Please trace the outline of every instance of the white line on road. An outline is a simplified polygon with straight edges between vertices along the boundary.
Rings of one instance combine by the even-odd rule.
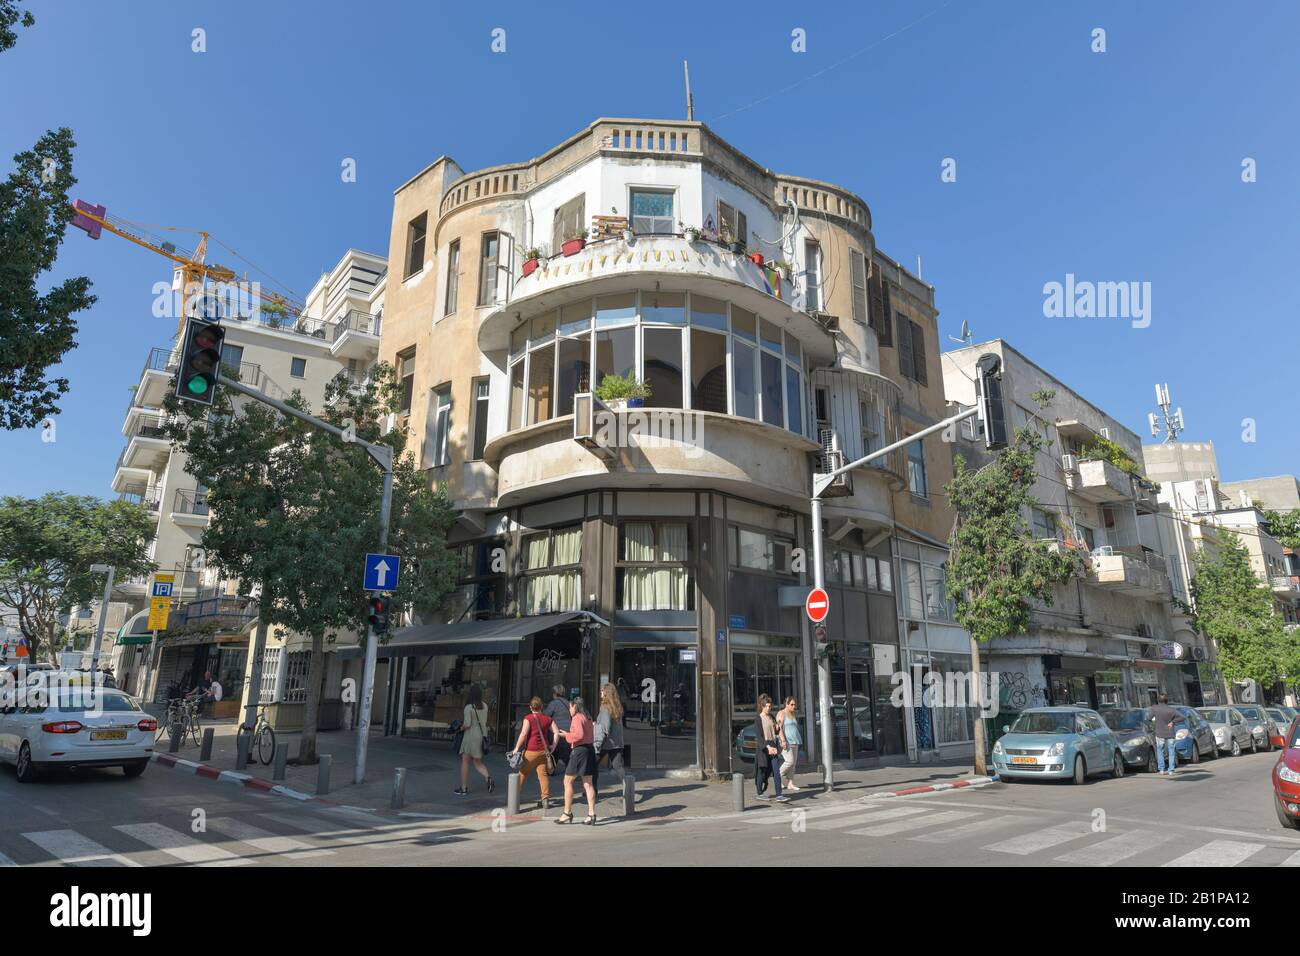
[[[1291,855],[1279,865],[1286,867],[1300,867],[1300,850]]]
[[[1025,856],[1080,838],[1091,832],[1087,824],[1076,823],[1046,828],[1017,836],[981,848],[993,852]]]
[[[249,845],[266,853],[282,855],[290,859],[299,859],[333,855],[334,850],[313,848],[310,844],[290,837],[281,837],[234,818],[219,817],[208,819],[207,824],[208,828],[233,839]]]
[[[939,843],[945,844],[971,837],[982,836],[990,830],[1009,827],[1019,822],[1016,818],[1005,816],[995,816],[982,819],[975,822],[909,838],[918,842]]]
[[[1263,849],[1266,845],[1223,840],[1216,840],[1163,865],[1167,867],[1234,867]]]
[[[830,829],[843,827],[856,826],[866,823],[873,824],[879,821],[900,819],[917,815],[931,813],[929,809],[916,806],[898,806],[886,805],[887,808],[850,817],[842,817],[824,821],[816,821],[815,825],[811,825],[810,829]]]
[[[1159,846],[1173,838],[1173,834],[1142,830],[1135,830],[1056,857],[1055,861],[1080,866],[1094,866],[1099,867],[1110,866],[1123,860]]]
[[[219,847],[208,845],[188,835],[156,823],[117,825],[116,830],[184,862],[202,865],[232,866],[251,864],[252,860],[242,858]]]
[[[17,863],[9,857],[1,853],[0,854],[0,867],[18,867]]]
[[[844,803],[827,806],[813,806],[805,811],[801,806],[789,804],[773,806],[783,807],[786,812],[773,814],[765,814],[747,813],[740,817],[744,822],[759,825],[788,825],[792,814],[803,813],[805,819],[810,821],[847,813],[861,813],[868,810],[873,810],[870,806],[858,803]]]
[[[73,830],[63,829],[59,830],[22,833],[23,837],[32,842],[67,866],[138,866],[142,865],[117,854],[93,840]]]
[[[920,818],[900,820],[890,823],[856,830],[848,831],[849,835],[862,836],[890,836],[900,833],[932,826],[943,825],[970,818],[974,813],[967,811],[942,811],[925,817]]]

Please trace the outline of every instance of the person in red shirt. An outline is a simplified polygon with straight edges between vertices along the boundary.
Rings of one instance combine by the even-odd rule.
[[[589,813],[584,823],[591,825],[596,824],[596,797],[592,776],[595,771],[596,757],[594,746],[594,725],[581,698],[574,698],[569,705],[571,719],[570,728],[567,732],[554,729],[557,738],[562,737],[572,746],[572,752],[567,763],[564,779],[565,793],[565,811],[555,822],[560,824],[573,822],[573,789],[575,779],[581,778],[587,801]]]
[[[520,779],[519,786],[521,795],[525,783],[536,772],[540,791],[539,807],[544,810],[548,809],[550,796],[549,774],[553,771],[554,763],[550,741],[553,736],[554,721],[542,712],[543,706],[540,697],[534,696],[529,703],[530,712],[524,716],[519,737],[511,754],[517,753],[522,749],[524,753],[523,762],[519,769]]]

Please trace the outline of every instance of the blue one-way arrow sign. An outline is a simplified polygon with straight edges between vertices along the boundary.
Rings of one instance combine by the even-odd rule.
[[[368,553],[365,558],[363,588],[370,591],[391,591],[397,587],[401,564],[401,558],[394,555]]]

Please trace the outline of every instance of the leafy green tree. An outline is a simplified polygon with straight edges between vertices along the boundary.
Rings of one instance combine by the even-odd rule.
[[[1285,547],[1300,551],[1300,510],[1287,511],[1263,510],[1264,517],[1269,527],[1269,532]]]
[[[0,0],[0,52],[4,52],[13,47],[17,41],[17,34],[14,28],[19,23],[24,27],[29,28],[34,25],[35,20],[30,11],[20,9],[15,0]]]
[[[365,553],[377,549],[382,474],[361,446],[344,442],[262,404],[241,398],[235,403],[229,389],[219,388],[214,413],[206,422],[201,407],[169,400],[168,410],[179,414],[171,429],[173,439],[188,456],[187,470],[206,487],[211,521],[202,537],[207,562],[238,582],[240,594],[257,596],[262,620],[311,637],[311,651],[301,753],[303,763],[316,763],[316,736],[326,637],[346,630],[367,633],[368,601],[360,577]],[[389,550],[404,557],[403,573],[392,603],[426,615],[435,612],[454,583],[455,562],[444,541],[455,515],[442,489],[432,490],[411,455],[404,455],[405,434],[400,429],[381,437],[378,421],[397,406],[401,389],[390,366],[380,363],[364,387],[351,387],[342,374],[330,384],[323,418],[367,441],[389,443],[395,448]],[[310,412],[296,391],[287,403]]]
[[[1028,427],[1017,430],[1013,442],[986,465],[973,471],[957,456],[953,479],[945,488],[957,516],[949,542],[948,595],[956,603],[956,620],[971,633],[972,672],[982,681],[981,646],[1000,636],[1025,633],[1030,625],[1032,602],[1053,603],[1053,588],[1083,570],[1083,558],[1077,551],[1033,537],[1025,517],[1038,503],[1032,494],[1036,454],[1044,440]],[[984,723],[979,718],[975,722],[975,772],[986,773]]]
[[[58,399],[69,390],[67,378],[47,378],[47,371],[74,347],[77,324],[72,315],[93,305],[95,297],[89,294],[90,280],[84,277],[66,279],[42,295],[38,290],[38,278],[52,268],[72,214],[67,193],[76,181],[72,174],[72,151],[75,145],[69,128],[45,133],[33,149],[14,156],[16,167],[0,188],[0,329],[0,429],[30,428],[59,411]]]
[[[1226,529],[1217,529],[1209,543],[1199,546],[1193,559],[1194,571],[1191,587],[1194,604],[1194,619],[1199,629],[1217,643],[1220,669],[1227,682],[1254,680],[1269,687],[1286,672],[1288,653],[1283,619],[1274,612],[1271,590],[1263,585],[1251,566],[1249,552],[1236,533]]]
[[[35,661],[43,651],[49,660],[60,645],[59,616],[75,605],[83,605],[102,595],[103,582],[89,571],[93,564],[113,565],[118,582],[153,570],[147,551],[155,530],[155,520],[144,507],[120,500],[104,502],[94,498],[51,492],[37,499],[7,496],[0,499],[0,608],[17,617],[21,633],[28,639],[30,657]]]

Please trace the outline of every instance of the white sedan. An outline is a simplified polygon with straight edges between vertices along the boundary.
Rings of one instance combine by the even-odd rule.
[[[64,687],[55,690],[45,707],[37,703],[14,707],[12,700],[0,708],[0,760],[14,764],[18,781],[26,783],[35,780],[42,770],[76,767],[121,767],[128,777],[137,777],[145,770],[153,754],[157,721],[140,708],[134,699],[117,690],[105,689],[90,697],[77,688]]]

